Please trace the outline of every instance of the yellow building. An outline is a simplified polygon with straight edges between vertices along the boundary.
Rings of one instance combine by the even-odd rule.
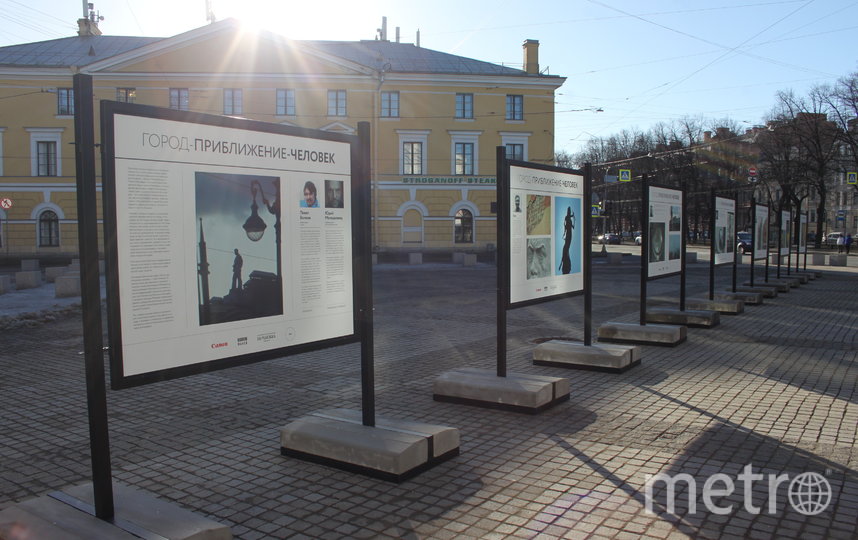
[[[513,158],[553,164],[554,93],[566,79],[538,73],[538,41],[525,40],[523,69],[511,68],[387,40],[385,29],[379,39],[355,42],[293,41],[273,34],[247,31],[235,20],[225,20],[169,38],[104,36],[93,22],[81,18],[79,36],[0,48],[0,203],[6,198],[12,205],[0,204],[0,253],[19,256],[69,255],[77,252],[72,74],[80,72],[92,75],[96,100],[117,100],[354,134],[359,121],[371,123],[374,246],[380,253],[411,252],[491,251],[496,240],[495,147],[502,145]]]

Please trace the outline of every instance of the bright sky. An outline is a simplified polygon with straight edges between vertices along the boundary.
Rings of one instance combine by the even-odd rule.
[[[802,95],[815,84],[832,82],[858,70],[854,37],[858,28],[858,1],[836,0],[493,0],[406,2],[401,0],[325,1],[290,2],[282,0],[211,0],[216,18],[239,18],[294,39],[371,40],[387,15],[389,40],[400,26],[401,41],[414,43],[419,28],[421,47],[521,68],[523,40],[536,38],[540,43],[540,69],[568,78],[557,94],[556,150],[576,151],[593,136],[608,136],[624,129],[647,129],[655,123],[689,116],[715,120],[728,117],[745,126],[761,123],[774,104],[775,92],[791,89]],[[108,35],[171,36],[206,24],[206,0],[98,0],[94,7],[104,18],[99,27]],[[0,0],[0,46],[74,36],[84,5],[80,0]]]

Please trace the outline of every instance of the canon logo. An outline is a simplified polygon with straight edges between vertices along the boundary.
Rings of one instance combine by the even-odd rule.
[[[224,347],[228,346],[228,343],[227,342],[223,342],[221,343],[215,343],[211,345],[211,348],[215,349]]]

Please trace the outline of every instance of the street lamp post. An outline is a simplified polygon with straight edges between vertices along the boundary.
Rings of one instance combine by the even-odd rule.
[[[281,250],[281,217],[280,194],[280,182],[277,178],[273,183],[275,194],[272,202],[268,201],[261,185],[258,180],[251,181],[251,190],[253,198],[251,209],[251,214],[243,225],[247,236],[251,241],[256,242],[260,240],[264,234],[267,225],[258,214],[258,206],[256,200],[257,191],[260,195],[263,203],[271,214],[275,216],[275,224],[276,264],[278,281],[282,283]]]

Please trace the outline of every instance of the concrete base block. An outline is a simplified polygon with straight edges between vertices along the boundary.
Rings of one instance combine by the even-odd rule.
[[[76,275],[65,275],[56,278],[55,283],[55,297],[57,298],[74,297],[81,296],[81,285],[80,276]]]
[[[693,264],[698,262],[697,252],[691,252],[687,251],[686,254],[686,264]]]
[[[461,252],[456,252],[452,253],[452,260],[453,264],[463,264],[464,260],[465,253]]]
[[[847,266],[847,254],[833,254],[829,256],[829,266]]]
[[[778,289],[773,286],[767,286],[756,283],[753,287],[747,285],[743,286],[737,286],[736,289],[737,292],[742,292],[760,294],[766,298],[772,298],[777,297],[778,293]]]
[[[45,270],[45,282],[51,283],[55,281],[57,277],[63,275],[66,271],[66,267],[46,267]]]
[[[738,292],[733,293],[730,289],[728,292],[720,293],[715,293],[715,300],[741,300],[746,305],[759,305],[763,303],[763,296],[761,293],[745,292]]]
[[[826,263],[826,255],[819,253],[811,253],[811,264],[817,266],[824,266]]]
[[[40,270],[40,263],[39,259],[22,259],[21,262],[21,271],[36,271]]]
[[[790,292],[790,287],[789,283],[781,283],[771,278],[767,281],[761,280],[759,282],[755,282],[754,287],[759,287],[772,288],[779,292]],[[746,282],[742,285],[746,286],[750,286],[750,282]]]
[[[653,324],[641,325],[632,323],[606,322],[598,328],[598,338],[600,342],[626,343],[630,344],[674,346],[684,342],[687,337],[687,327],[680,326]]]
[[[793,271],[791,275],[795,277],[803,278],[807,280],[806,282],[812,281],[818,278],[815,272],[802,270],[800,271]],[[806,283],[803,280],[802,283]]]
[[[740,299],[716,299],[712,300],[704,299],[693,299],[686,301],[686,308],[690,310],[696,310],[711,311],[731,315],[740,314],[744,312],[744,301]]]
[[[0,275],[0,294],[3,294],[12,290],[11,276],[5,275]]]
[[[468,253],[469,254],[463,254],[463,260],[462,264],[465,266],[475,266],[477,262],[477,258],[476,254],[472,254]]]
[[[637,346],[615,345],[603,343],[597,343],[587,347],[583,343],[558,340],[551,340],[537,346],[533,352],[533,363],[536,365],[611,372],[620,373],[640,364],[641,356],[641,349]]]
[[[86,484],[24,502],[0,512],[0,538],[32,538],[98,540],[118,540],[144,538],[163,538],[173,540],[232,540],[232,533],[228,527],[156,498],[142,491],[118,484],[113,484],[115,517],[112,523],[94,517],[92,485]]]
[[[607,264],[612,265],[617,265],[622,264],[622,253],[607,253]]]
[[[280,434],[281,454],[315,462],[391,481],[401,482],[441,462],[459,454],[460,435],[456,428],[408,421],[376,417],[376,426],[363,426],[361,411],[342,409],[329,409],[307,415],[282,428]]]
[[[788,274],[787,275],[788,278],[796,279],[798,280],[800,284],[807,284],[811,279],[808,275],[804,274],[800,274],[795,272],[792,272]]]
[[[409,264],[412,265],[418,265],[422,264],[422,253],[409,253]]]
[[[16,272],[15,275],[16,289],[21,290],[23,289],[36,288],[42,285],[41,271],[35,270],[37,271],[26,271]]]
[[[443,373],[433,383],[433,398],[437,401],[442,401],[535,414],[556,404],[569,399],[570,386],[569,379],[517,373],[508,373],[506,377],[498,377],[495,371],[470,368],[462,368]]]
[[[674,308],[653,308],[646,311],[646,323],[673,324],[691,327],[708,328],[716,326],[720,323],[720,317],[718,312],[712,311],[687,309],[684,311]]]
[[[800,286],[801,282],[799,278],[791,277],[782,272],[781,277],[777,278],[777,277],[769,280],[769,284],[774,284],[780,286],[785,284],[790,288],[797,288]]]

